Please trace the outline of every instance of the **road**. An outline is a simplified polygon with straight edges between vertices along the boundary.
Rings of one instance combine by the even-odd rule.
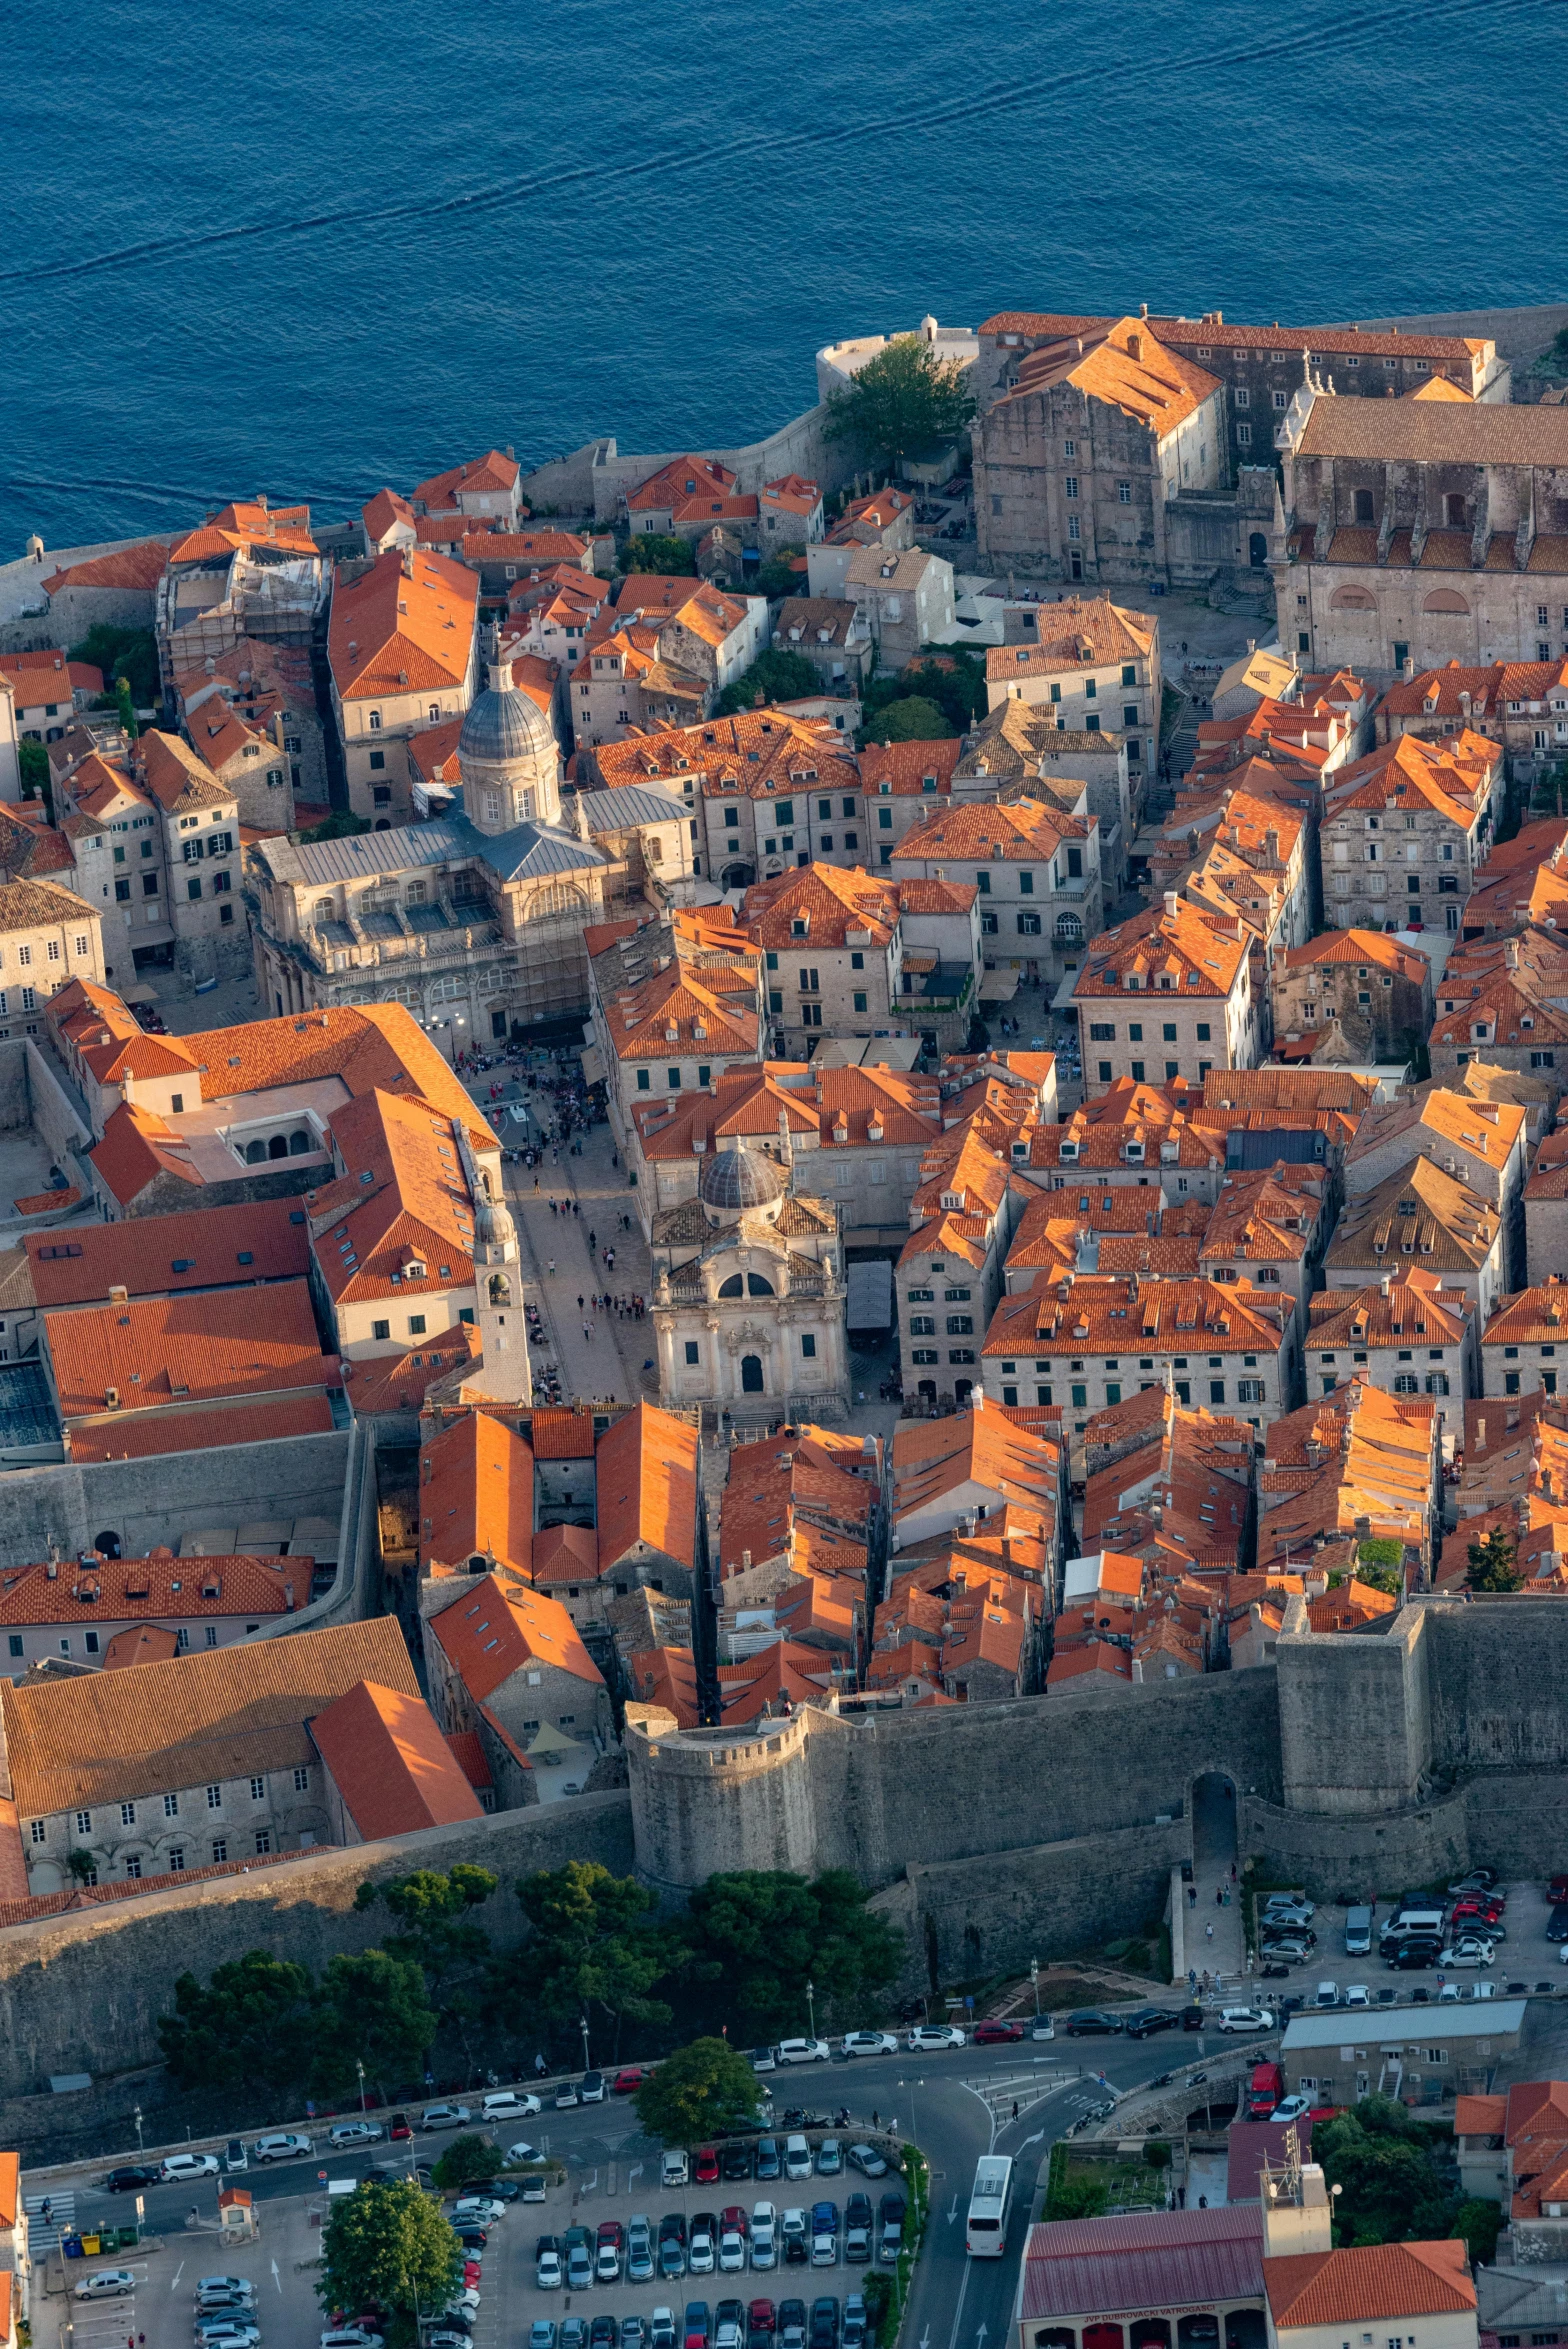
[[[1150,2040],[1080,2039],[835,2062],[771,2076],[778,2133],[788,2104],[829,2113],[846,2104],[853,2118],[846,2137],[873,2119],[923,2148],[932,2164],[931,2217],[906,2325],[904,2349],[997,2349],[1010,2324],[1022,2248],[1052,2144],[1097,2092],[1098,2074],[1123,2091],[1210,2056],[1242,2057],[1249,2042],[1166,2033]],[[809,2199],[813,2190],[730,2185],[665,2196],[630,2105],[615,2101],[500,2126],[502,2145],[524,2137],[566,2162],[573,2218],[706,2205],[763,2194]],[[1016,2159],[1014,2214],[1005,2257],[972,2263],[966,2255],[964,2222],[976,2161],[993,2148]],[[371,2161],[410,2150],[382,2144],[347,2155],[322,2154],[247,2171],[244,2182],[260,2207],[319,2193],[318,2170],[334,2178],[363,2175]],[[77,2228],[131,2220],[135,2197],[102,2191],[106,2161],[23,2180],[30,2209],[46,2189],[58,2204],[71,2195]],[[206,2230],[214,2227],[218,2179],[145,2189],[145,2226],[177,2247],[193,2206]],[[562,2313],[559,2299],[537,2298],[526,2261],[507,2287],[511,2319]],[[717,2277],[683,2286],[627,2288],[606,2297],[642,2307],[686,2291],[723,2290]],[[854,2270],[801,2278],[795,2288],[855,2290]],[[506,2233],[519,2244],[536,2230],[519,2206]],[[414,2141],[420,2159],[434,2159],[447,2139],[436,2133]],[[859,2181],[847,2176],[831,2181],[837,2198]],[[790,2288],[782,2271],[769,2280],[775,2295]],[[554,2210],[540,2225],[559,2226],[567,2212]]]

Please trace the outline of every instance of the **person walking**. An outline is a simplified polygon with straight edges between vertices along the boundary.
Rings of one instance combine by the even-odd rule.
[[[556,1270],[556,1261],[553,1257],[548,1260],[548,1270],[549,1276],[554,1277]]]
[[[1206,1937],[1211,1943],[1214,1936],[1214,1929],[1211,1923],[1206,1926]]]

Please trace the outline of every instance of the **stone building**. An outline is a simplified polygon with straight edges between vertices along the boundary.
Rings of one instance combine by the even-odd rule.
[[[216,781],[233,790],[243,823],[263,831],[293,829],[295,799],[319,806],[329,799],[322,726],[316,708],[309,653],[297,647],[272,645],[246,639],[220,658],[208,659],[199,670],[182,672],[173,680],[181,727]]]
[[[704,1163],[697,1200],[658,1219],[651,1244],[654,1290],[652,1309],[662,1402],[669,1408],[696,1405],[737,1416],[837,1417],[847,1405],[849,1376],[844,1316],[846,1297],[837,1211],[831,1202],[793,1190],[789,1166],[732,1139]]]
[[[1503,1222],[1495,1206],[1423,1154],[1374,1189],[1348,1202],[1324,1263],[1328,1289],[1364,1289],[1381,1280],[1384,1270],[1400,1264],[1439,1274],[1445,1290],[1463,1290],[1475,1303],[1477,1326],[1484,1327],[1506,1282]]]
[[[1149,911],[1105,932],[1090,944],[1088,959],[1073,991],[1083,1034],[1083,1067],[1089,1097],[1102,1093],[1120,1079],[1161,1083],[1180,1077],[1201,1083],[1214,1069],[1251,1068],[1258,1058],[1258,1013],[1251,986],[1250,937],[1240,919],[1200,913],[1168,891],[1160,913]]]
[[[985,716],[966,737],[950,781],[954,800],[1009,800],[1020,795],[1049,796],[1067,814],[1094,816],[1098,821],[1101,876],[1106,894],[1113,898],[1125,885],[1130,844],[1137,831],[1146,769],[1132,774],[1125,739],[1118,731],[1062,728],[1049,709],[1033,709],[1023,701],[1006,699]]]
[[[578,1011],[588,1004],[585,927],[604,918],[607,898],[627,869],[561,825],[557,746],[547,720],[531,697],[514,689],[504,662],[467,712],[458,744],[464,812],[399,829],[318,843],[270,839],[252,845],[247,870],[259,990],[280,1013],[363,1001],[404,1003],[458,1049]],[[672,811],[661,830],[681,829]]]
[[[843,691],[864,686],[877,657],[876,643],[864,608],[850,598],[808,597],[787,597],[780,607],[774,626],[775,645],[781,649],[796,651],[807,659],[827,684]]]
[[[986,658],[988,705],[992,711],[1008,700],[1047,710],[1059,730],[1094,733],[1110,729],[1124,737],[1129,768],[1157,762],[1162,686],[1159,618],[1122,608],[1106,597],[1074,598],[1065,601],[1009,606],[1007,633],[1019,639],[988,650]]]
[[[634,1165],[638,1156],[635,1113],[649,1103],[716,1091],[727,1071],[761,1061],[761,954],[734,924],[727,905],[714,910],[666,912],[658,921],[608,923],[588,934],[590,1012],[598,1058],[586,1072],[605,1081],[611,1120],[620,1147]],[[650,1213],[648,1198],[640,1189],[639,1204]]]
[[[974,498],[980,558],[988,567],[1065,581],[1173,583],[1190,572],[1170,539],[1168,510],[1174,498],[1224,490],[1229,477],[1224,390],[1216,375],[1163,346],[1146,322],[1124,318],[1081,323],[1082,328],[1008,352],[994,400],[974,426]]]
[[[978,892],[973,882],[924,881],[894,882],[864,872],[812,866],[757,885],[746,894],[741,917],[753,944],[762,948],[772,1056],[805,1060],[822,1036],[872,1036],[883,1033],[922,1034],[940,1049],[961,1042],[975,993],[979,937]]]
[[[717,696],[746,672],[769,642],[769,608],[764,597],[728,593],[704,580],[630,572],[612,588],[613,624],[601,618],[569,676],[571,734],[580,751],[623,740],[627,735],[698,723],[708,715]]]
[[[1305,1356],[1308,1391],[1329,1395],[1361,1369],[1372,1386],[1396,1396],[1456,1397],[1461,1407],[1443,1414],[1450,1425],[1462,1426],[1462,1398],[1476,1390],[1479,1318],[1474,1298],[1467,1290],[1447,1287],[1440,1273],[1393,1260],[1376,1282],[1354,1292],[1335,1287],[1312,1298]]]
[[[94,983],[103,979],[102,923],[98,912],[70,890],[43,880],[19,880],[0,883],[0,1039],[34,1031],[44,1003],[72,977]]]
[[[1497,662],[1546,663],[1568,654],[1568,411],[1559,406],[1335,398],[1314,375],[1298,387],[1275,435],[1283,471],[1282,507],[1269,543],[1281,641],[1317,669],[1349,665],[1383,679],[1447,666],[1486,667]]]
[[[1086,939],[1096,937],[1104,925],[1104,902],[1097,819],[1061,813],[1057,806],[1018,794],[1002,804],[956,806],[909,830],[895,851],[891,869],[902,885],[915,880],[973,885],[977,893],[980,935],[988,966],[1019,970],[1025,984],[1056,983],[1070,963],[1076,969]]]
[[[1480,1348],[1480,1392],[1489,1397],[1507,1397],[1542,1389],[1548,1396],[1559,1393],[1559,1359],[1568,1369],[1568,1357],[1559,1357],[1559,1346],[1568,1346],[1568,1276],[1554,1270],[1539,1285],[1502,1296],[1482,1333]]]
[[[171,541],[156,584],[153,615],[167,715],[173,716],[174,681],[184,672],[203,668],[208,658],[220,659],[243,639],[258,639],[309,651],[316,641],[329,593],[329,568],[311,533],[309,507],[272,508],[260,497],[252,502],[231,504]]]
[[[1337,1021],[1355,1059],[1368,1062],[1413,1054],[1431,1023],[1433,1004],[1431,965],[1423,954],[1402,946],[1380,930],[1348,929],[1328,933],[1276,955],[1269,978],[1275,1036],[1307,1038],[1332,1018]]]
[[[1465,732],[1485,736],[1501,744],[1511,780],[1528,789],[1568,755],[1568,647],[1561,658],[1527,661],[1496,661],[1488,667],[1464,667],[1454,658],[1443,667],[1395,678],[1379,701],[1375,715],[1378,739],[1383,742],[1412,733],[1434,743]]]
[[[367,566],[340,566],[334,587],[328,637],[333,709],[342,750],[351,810],[383,829],[408,821],[414,810],[407,746],[410,737],[464,714],[476,689],[478,579],[462,565],[425,550],[391,548]]]
[[[1340,928],[1460,930],[1464,907],[1488,854],[1500,814],[1503,791],[1502,755],[1497,744],[1464,732],[1436,746],[1412,736],[1398,738],[1345,768],[1326,789],[1321,830],[1325,916]]]
[[[902,669],[930,644],[946,641],[955,626],[953,568],[947,560],[916,547],[898,549],[880,545],[855,549],[845,573],[842,595],[854,604],[875,647],[876,664],[884,670]]]

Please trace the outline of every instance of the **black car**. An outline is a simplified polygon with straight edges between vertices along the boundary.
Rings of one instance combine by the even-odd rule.
[[[839,2303],[835,2296],[823,2295],[812,2302],[809,2337],[814,2349],[836,2349],[839,2327]]]
[[[483,2181],[467,2190],[494,2200],[509,2202],[517,2200],[522,2190],[520,2182],[512,2178],[502,2178]]]
[[[850,2194],[844,2206],[844,2223],[846,2232],[857,2226],[869,2227],[872,2223],[873,2209],[870,2196],[861,2190]]]
[[[686,2240],[686,2220],[684,2214],[679,2212],[670,2212],[662,2215],[659,2226],[659,2241],[672,2239],[684,2245]]]
[[[1191,2003],[1181,2010],[1181,2026],[1184,2032],[1200,2032],[1204,2029],[1206,2020],[1203,2008],[1199,2004]]]
[[[1397,1950],[1388,1956],[1385,1962],[1388,1970],[1425,1970],[1434,1967],[1441,1953],[1442,1942],[1437,1937],[1423,1938],[1411,1937],[1401,1942]]]
[[[800,2349],[805,2340],[807,2328],[807,2313],[805,2301],[796,2297],[779,2301],[777,2315],[777,2339],[781,2349]]]
[[[722,2146],[720,2159],[721,2177],[726,2182],[737,2182],[750,2179],[752,2175],[753,2145],[746,2141],[732,2141]]]
[[[1431,1994],[1428,1988],[1424,1986],[1417,1986],[1409,1993],[1412,2004],[1430,2004]]]
[[[1291,2015],[1301,2011],[1305,2003],[1304,1997],[1300,1995],[1291,1995],[1274,2002],[1276,2012],[1282,2023]]]
[[[1505,1987],[1505,1995],[1511,1996],[1527,1994],[1527,1985],[1523,1980],[1508,1981]]]
[[[1080,2010],[1069,2016],[1066,2028],[1069,2036],[1118,2034],[1122,2028],[1121,2019],[1097,2010]]]
[[[770,2137],[762,2137],[757,2141],[755,2175],[759,2183],[780,2179],[782,2167],[780,2151],[777,2139]]]
[[[161,2179],[161,2167],[155,2163],[116,2166],[104,2180],[104,2189],[111,2192],[136,2190],[159,2183]]]
[[[619,2329],[616,2318],[612,2315],[600,2313],[592,2319],[589,2336],[589,2349],[618,2349]]]
[[[465,2225],[454,2229],[457,2239],[464,2249],[482,2251],[486,2248],[488,2240],[487,2230],[477,2225]]]
[[[1175,2027],[1180,2019],[1176,2010],[1147,2007],[1125,2018],[1123,2026],[1127,2036],[1141,2038]]]
[[[1553,1906],[1545,1930],[1546,1937],[1550,1942],[1559,1943],[1568,1942],[1568,1902],[1559,1902]]]

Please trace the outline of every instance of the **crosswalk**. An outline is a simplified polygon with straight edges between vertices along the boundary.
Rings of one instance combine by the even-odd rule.
[[[967,2080],[964,2084],[986,2107],[995,2125],[1008,2124],[1059,2092],[1070,2073],[1060,2064],[1033,2064],[1027,2071]]]
[[[24,2208],[29,2218],[28,2237],[31,2256],[37,2260],[58,2249],[63,2234],[75,2232],[75,2192],[67,2188],[50,2196],[24,2195]],[[48,2219],[43,2214],[47,2203],[49,2211]]]

